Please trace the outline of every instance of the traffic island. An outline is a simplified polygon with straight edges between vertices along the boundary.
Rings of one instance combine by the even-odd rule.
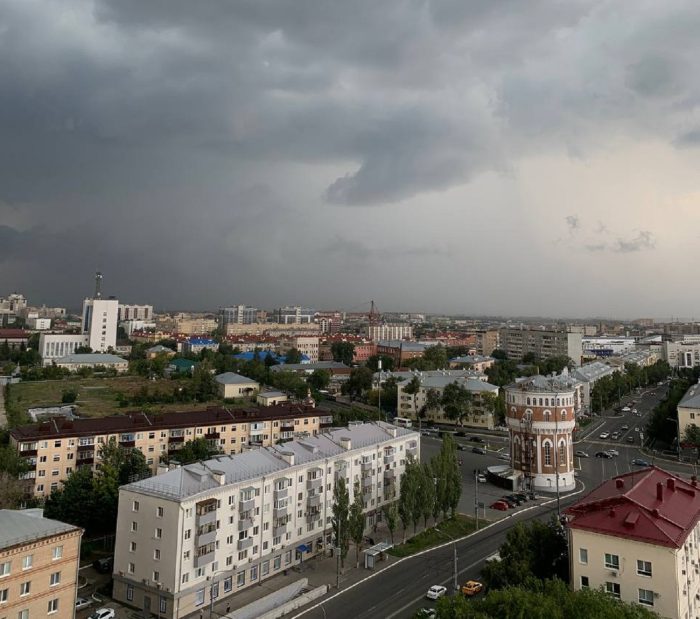
[[[457,516],[438,522],[434,527],[426,529],[408,539],[405,543],[399,544],[388,550],[388,554],[397,557],[407,557],[433,547],[441,545],[448,541],[464,537],[476,531],[476,522],[474,518],[459,513]],[[484,522],[482,526],[486,526],[489,522]]]

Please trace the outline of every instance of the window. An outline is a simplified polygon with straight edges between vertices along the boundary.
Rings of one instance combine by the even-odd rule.
[[[0,591],[0,603],[2,603],[7,602],[8,598],[8,589],[3,589],[1,590]]]
[[[651,590],[641,589],[641,587],[638,591],[638,599],[639,603],[648,606],[654,606],[654,592]]]
[[[60,583],[60,571],[58,572],[52,573],[50,577],[50,586],[54,586]]]
[[[131,543],[130,541],[129,550],[131,552],[135,552],[136,550],[136,543],[132,541]]]
[[[184,539],[187,540],[191,538],[191,529],[187,529],[184,534]]]
[[[224,593],[230,592],[232,589],[232,577],[230,576],[223,581],[223,585]]]
[[[583,548],[579,548],[579,562],[582,564],[587,564],[588,562],[588,556],[587,549]]]
[[[267,560],[262,563],[262,566],[261,573],[263,577],[268,575],[269,574],[270,564],[269,560]]]
[[[619,556],[613,554],[605,553],[605,561],[604,563],[606,568],[614,569],[619,571]]]
[[[20,591],[20,595],[23,596],[27,595],[30,593],[31,585],[31,581],[27,581],[22,583],[21,582]]]
[[[183,573],[182,576],[181,580],[182,584],[184,584],[188,582],[189,578],[189,573],[185,572],[187,573]]]
[[[62,558],[63,551],[63,547],[62,545],[60,546],[54,547],[52,553],[52,559],[55,560]]]
[[[127,601],[133,601],[134,593],[134,589],[133,585],[128,584],[126,590],[126,597]]]
[[[167,601],[165,597],[161,596],[159,602],[159,614],[165,614],[167,611]]]
[[[0,577],[3,577],[9,575],[11,571],[11,562],[5,562],[0,564]]]
[[[198,589],[196,592],[195,601],[195,606],[199,606],[203,604],[204,604],[205,598],[205,590],[203,587],[202,589]]]
[[[560,442],[559,453],[559,465],[565,465],[566,463],[566,449],[564,444]]]
[[[637,560],[637,574],[644,576],[652,576],[652,569],[651,562],[641,560]]]
[[[160,576],[158,571],[153,571],[152,576],[153,581],[157,583],[158,582],[160,581]]]
[[[164,508],[160,506],[156,508],[156,516],[160,518],[162,518],[164,515]]]
[[[274,557],[273,564],[273,569],[275,570],[279,570],[281,566],[281,555],[279,556]]]
[[[29,619],[29,611],[28,609],[24,609],[18,613],[18,619]]]
[[[245,585],[246,580],[246,576],[244,571],[237,574],[237,587],[241,587]]]
[[[136,521],[132,521],[131,526],[131,532],[137,532],[138,529],[138,525]]]
[[[135,564],[133,563],[128,563],[127,571],[132,574],[135,572]]]
[[[57,599],[53,599],[48,601],[47,614],[52,614],[58,611],[58,604],[59,600]]]
[[[162,528],[156,528],[154,533],[156,539],[161,539],[162,537]]]
[[[31,568],[33,563],[33,555],[28,555],[23,557],[22,562],[22,570],[26,570]]]
[[[546,466],[550,466],[551,464],[551,444],[549,443],[545,443],[544,448],[544,462]]]
[[[250,570],[250,579],[252,583],[258,579],[258,566],[253,566]]]
[[[156,561],[160,560],[160,550],[158,549],[154,549],[154,553],[153,557]]]
[[[619,583],[607,582],[605,584],[605,592],[617,598],[620,598],[620,587]]]
[[[132,511],[134,512],[138,512],[139,510],[139,505],[140,507],[139,501],[133,501],[132,506]]]

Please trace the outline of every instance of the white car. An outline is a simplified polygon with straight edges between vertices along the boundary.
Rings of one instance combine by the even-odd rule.
[[[622,412],[630,412],[632,409],[628,406],[626,406],[622,408]]]
[[[98,608],[94,613],[90,615],[89,619],[115,619],[116,614],[114,609],[110,608]]]
[[[78,597],[75,602],[75,610],[77,611],[86,608],[92,604],[92,600],[87,598],[82,597]]]
[[[426,595],[427,599],[436,600],[446,594],[447,590],[445,586],[437,585],[432,585],[429,589]]]
[[[608,452],[607,453],[614,457],[620,456],[619,455],[619,451],[618,451],[615,449],[610,449],[606,451]]]
[[[485,475],[481,474],[478,474],[477,477],[477,481],[480,483],[486,483],[487,480]]]
[[[610,434],[609,432],[604,432],[599,435],[600,440],[601,439],[605,439],[609,438]]]
[[[632,414],[636,414],[634,415],[638,414],[638,410],[635,408],[633,409],[632,410]]]

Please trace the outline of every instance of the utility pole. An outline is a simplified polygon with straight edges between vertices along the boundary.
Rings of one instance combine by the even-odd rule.
[[[382,367],[382,361],[380,356],[377,363],[378,367],[378,407],[379,419],[381,420],[382,416],[381,401],[381,393],[382,387],[381,389]]]
[[[475,495],[474,504],[475,518],[475,522],[476,530],[479,531],[479,516],[478,509],[479,511],[478,492],[478,485],[479,483],[478,478],[479,470],[474,468]]]
[[[453,541],[453,581],[454,593],[457,594],[459,593],[458,580],[457,552],[456,541]]]
[[[336,543],[337,562],[336,577],[336,589],[339,590],[340,582],[340,556],[342,551],[340,546],[341,542],[341,521],[338,517],[338,527]]]

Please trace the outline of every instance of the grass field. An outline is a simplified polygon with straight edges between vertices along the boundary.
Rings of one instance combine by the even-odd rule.
[[[473,518],[460,514],[453,518],[440,522],[437,527],[427,529],[407,540],[405,544],[398,544],[387,552],[390,554],[399,557],[404,557],[409,556],[426,549],[443,544],[467,535],[475,530],[475,522]]]
[[[167,379],[153,381],[137,376],[121,376],[106,378],[72,378],[48,381],[26,381],[8,386],[6,404],[10,426],[31,421],[25,413],[28,408],[60,405],[63,392],[69,390],[75,390],[78,398],[74,404],[78,407],[80,415],[85,417],[102,416],[136,410],[140,408],[136,406],[120,407],[116,396],[120,393],[131,396],[146,386],[151,393],[158,391],[171,394],[177,382]],[[181,402],[172,404],[149,404],[146,408],[151,411],[198,410],[221,402],[219,401],[204,403]]]

